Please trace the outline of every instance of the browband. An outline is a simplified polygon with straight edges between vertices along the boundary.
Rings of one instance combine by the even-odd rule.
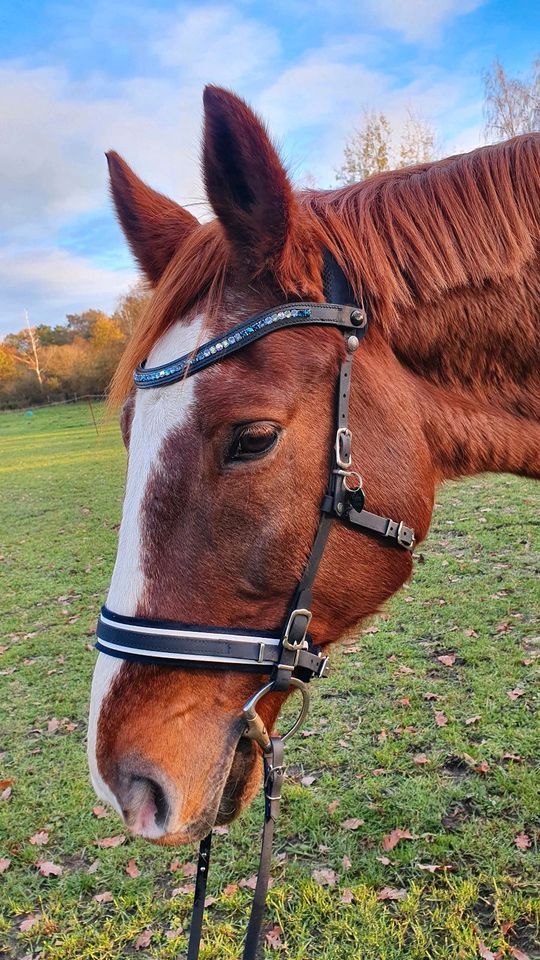
[[[234,327],[224,336],[217,337],[205,343],[196,350],[177,359],[157,367],[147,368],[144,363],[137,367],[133,377],[136,387],[143,389],[154,388],[171,384],[183,378],[191,376],[217,361],[221,360],[274,331],[285,328],[306,325],[327,326],[353,330],[365,326],[365,312],[357,307],[331,303],[302,302],[286,304],[261,313]]]

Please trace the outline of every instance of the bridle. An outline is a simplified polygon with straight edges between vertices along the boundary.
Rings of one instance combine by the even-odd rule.
[[[98,622],[96,648],[104,653],[132,661],[172,667],[230,670],[268,676],[268,681],[243,705],[244,736],[254,740],[261,748],[264,767],[265,816],[259,868],[242,960],[255,960],[259,946],[268,886],[274,827],[278,816],[284,772],[283,760],[285,742],[298,730],[309,710],[308,681],[328,675],[328,659],[312,642],[309,635],[313,585],[332,525],[336,520],[351,528],[382,539],[388,544],[409,550],[414,548],[414,531],[403,523],[366,511],[361,475],[352,468],[352,435],[349,425],[349,404],[353,355],[367,331],[367,312],[357,304],[342,270],[328,251],[324,251],[323,285],[325,302],[294,302],[265,311],[230,330],[226,335],[210,340],[193,352],[159,367],[138,366],[133,379],[139,389],[160,388],[190,376],[279,329],[311,325],[336,327],[343,332],[346,351],[338,377],[335,439],[331,450],[329,483],[321,504],[319,524],[308,560],[293,597],[283,629],[279,632],[242,630],[122,616],[103,607]],[[261,699],[271,692],[285,692],[297,688],[303,697],[300,713],[292,727],[282,736],[271,736],[256,709]],[[195,892],[187,960],[198,960],[211,844],[211,833],[200,843]]]

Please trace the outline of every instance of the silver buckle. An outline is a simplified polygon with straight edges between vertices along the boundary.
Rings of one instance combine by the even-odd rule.
[[[301,649],[306,649],[308,646],[306,636],[312,617],[311,611],[303,608],[300,608],[293,610],[289,618],[283,637],[283,646],[290,650],[298,651]],[[303,638],[300,642],[291,644],[289,641],[289,636],[292,625],[296,616],[304,616],[307,620]]]
[[[399,545],[407,549],[412,550],[415,543],[414,530],[408,527],[402,522],[399,523],[396,539]]]
[[[352,445],[352,433],[350,429],[346,427],[341,427],[337,429],[335,445],[335,451],[336,463],[338,467],[344,470],[348,470],[352,464],[352,453],[351,449]],[[342,444],[344,440],[349,440],[349,451],[347,456],[343,455]]]

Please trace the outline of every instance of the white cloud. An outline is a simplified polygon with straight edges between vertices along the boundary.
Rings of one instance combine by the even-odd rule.
[[[366,0],[366,8],[372,16],[375,22],[382,26],[399,32],[405,40],[410,42],[431,40],[438,37],[440,30],[444,23],[475,10],[484,4],[487,0]]]

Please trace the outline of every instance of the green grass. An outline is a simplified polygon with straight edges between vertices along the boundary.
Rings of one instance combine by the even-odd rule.
[[[413,578],[371,628],[364,629],[351,651],[334,652],[332,678],[316,687],[307,737],[292,741],[283,809],[276,847],[275,882],[269,897],[269,922],[281,925],[283,948],[266,953],[295,960],[398,960],[466,960],[479,957],[479,941],[511,958],[511,946],[539,958],[539,730],[535,712],[540,644],[538,579],[538,493],[533,483],[510,477],[483,477],[448,486],[440,493],[429,541],[421,549]],[[112,569],[125,463],[116,423],[100,427],[97,437],[86,405],[0,415],[0,555],[3,652],[0,658],[0,778],[14,779],[11,797],[0,802],[0,855],[12,861],[0,880],[0,956],[54,960],[106,960],[128,956],[172,958],[185,953],[186,935],[166,936],[189,923],[191,896],[170,894],[187,879],[169,870],[174,854],[131,839],[116,849],[97,849],[95,839],[122,832],[115,814],[96,820],[86,769],[84,742],[93,653],[92,627]],[[207,913],[203,959],[238,960],[251,892],[223,888],[255,873],[262,811],[260,797],[244,818],[216,840],[209,893],[217,898]],[[413,835],[385,855],[381,840],[398,826]],[[41,857],[64,867],[61,877],[43,878],[34,865]],[[320,867],[335,870],[336,886],[320,887],[311,876]],[[376,896],[384,886],[406,890],[405,899],[381,902]],[[36,847],[28,839],[41,828],[50,833],[48,846]],[[78,725],[47,734],[47,723],[52,717]],[[149,927],[153,933],[149,946],[134,952],[136,938]],[[42,919],[26,934],[18,926],[34,912]],[[350,816],[365,821],[355,832],[340,826]],[[142,875],[130,879],[124,867],[133,857]],[[523,831],[532,845],[521,851],[514,842]],[[436,657],[455,652],[455,665],[446,667]],[[98,904],[93,896],[110,890],[113,902]],[[436,726],[435,710],[445,712],[447,726]],[[180,851],[181,862],[194,860],[194,849]],[[300,785],[304,773],[316,776],[310,787]],[[514,701],[506,694],[517,687],[525,692]],[[448,868],[431,874],[418,864]],[[340,902],[346,889],[352,891],[352,904]],[[414,763],[424,753],[428,763]]]

